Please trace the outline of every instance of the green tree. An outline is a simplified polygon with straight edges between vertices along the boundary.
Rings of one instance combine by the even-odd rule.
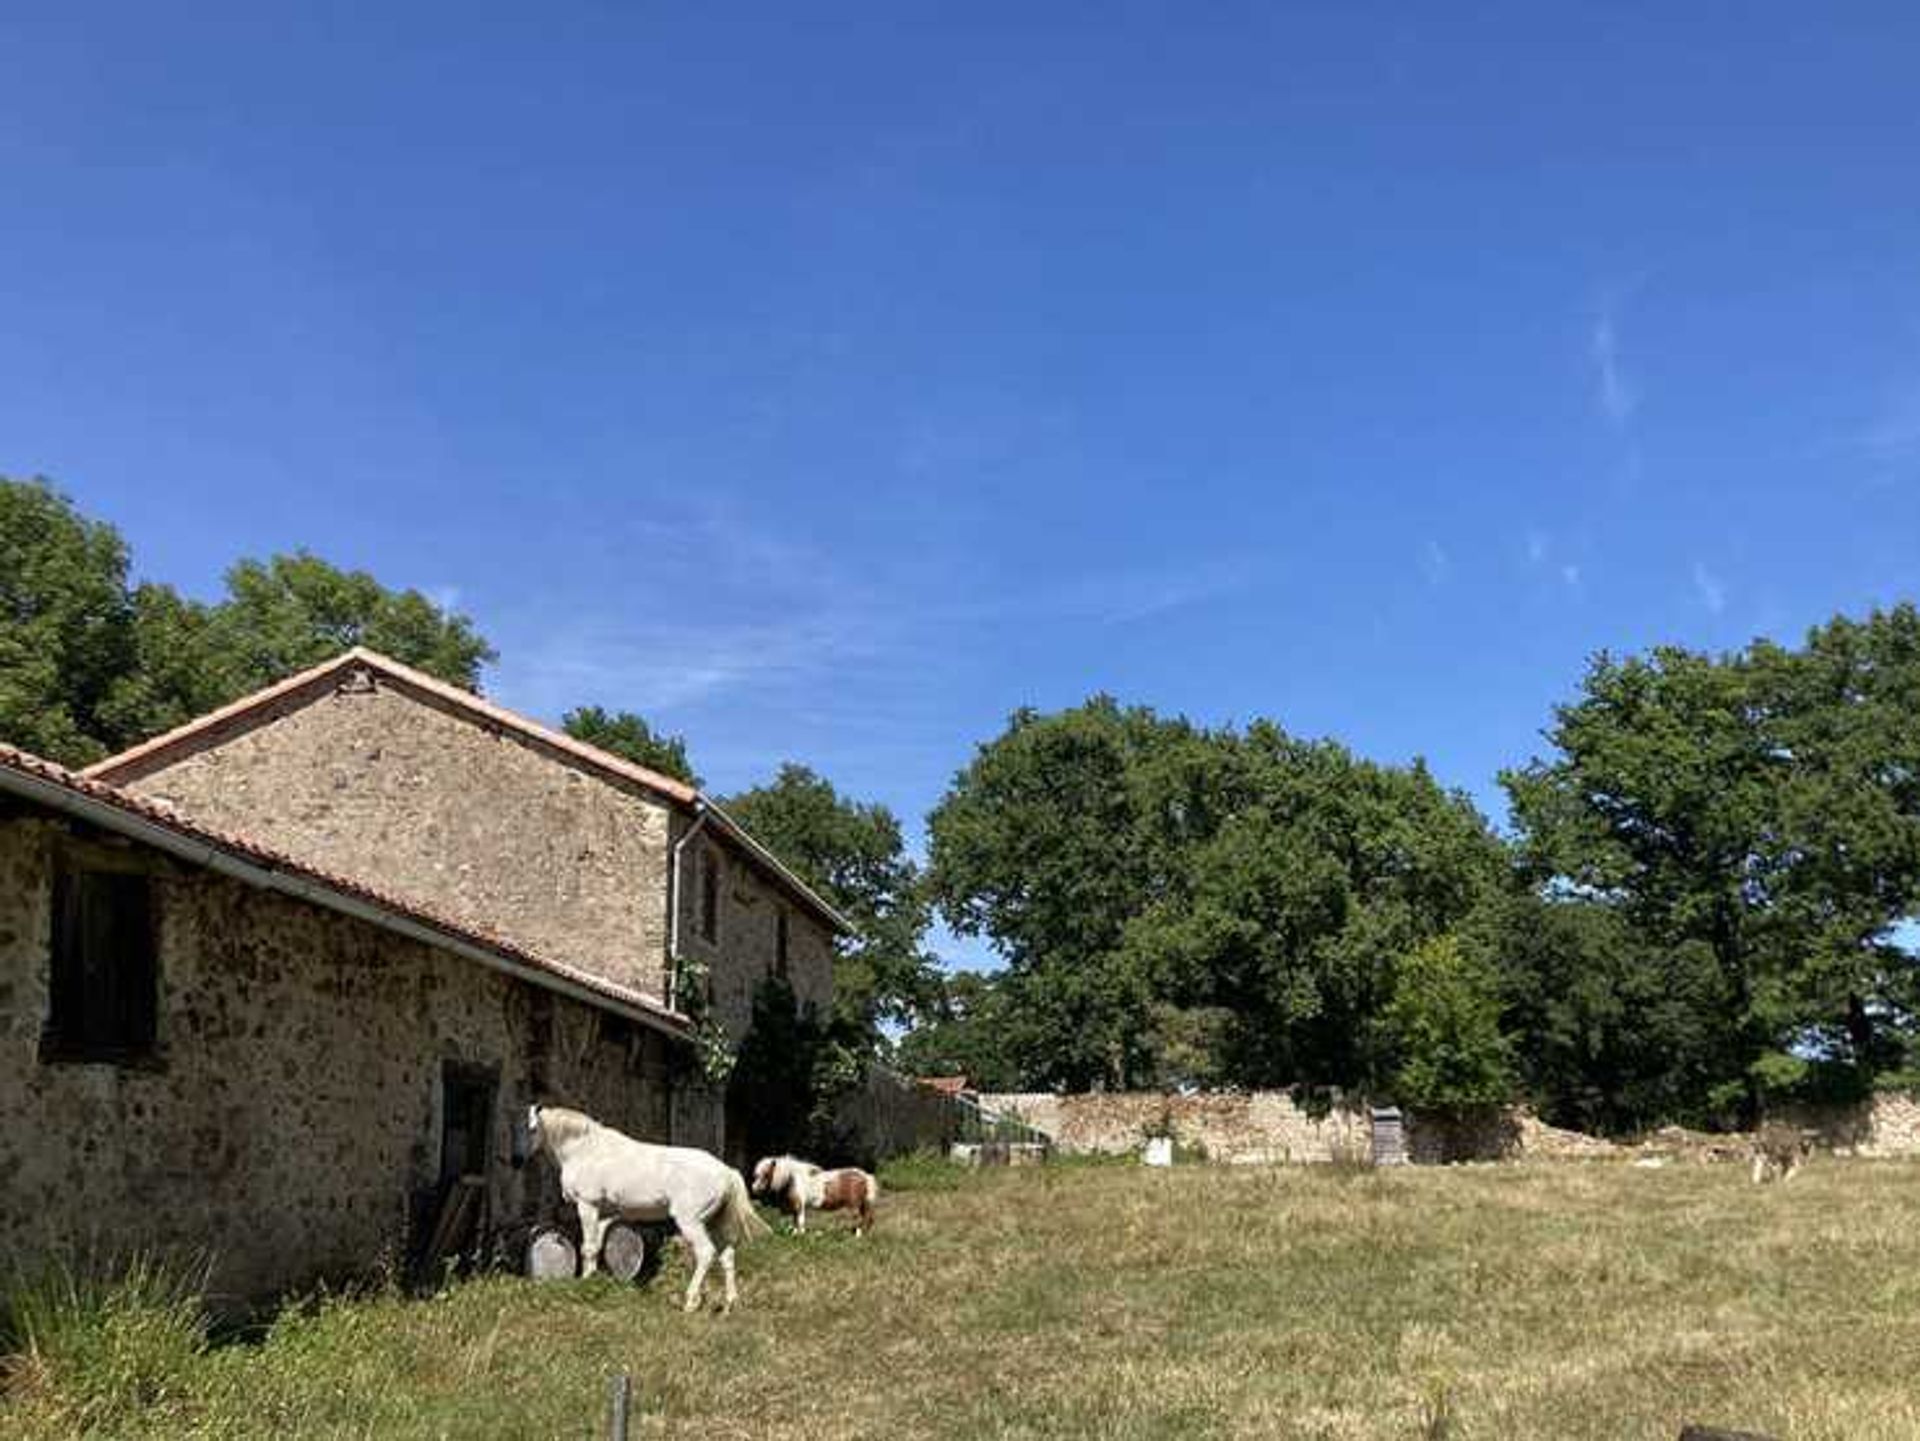
[[[937,996],[920,1018],[920,1023],[901,1040],[896,1058],[902,1069],[915,1076],[965,1076],[974,1088],[990,1091],[1022,1090],[1027,1076],[1012,1039],[1018,1019],[1000,977],[972,972],[957,972],[943,978]]]
[[[365,571],[343,571],[304,550],[260,560],[241,560],[226,573],[227,598],[212,611],[210,645],[245,689],[258,687],[318,663],[354,645],[365,645],[462,688],[477,689],[481,667],[498,656],[464,615],[447,612],[416,590],[390,590]]]
[[[1392,958],[1455,926],[1501,878],[1501,848],[1469,802],[1438,787],[1420,765],[1403,770],[1363,762],[1332,742],[1299,742],[1264,720],[1242,732],[1210,731],[1099,697],[1057,715],[1016,714],[1005,733],[982,748],[931,816],[934,891],[956,931],[989,936],[1009,963],[999,986],[1009,1006],[1009,1037],[1027,1084],[1136,1086],[1192,1077],[1258,1084],[1370,1085],[1385,1081],[1390,1057],[1377,1020],[1392,991]]]
[[[1129,945],[1160,960],[1172,999],[1229,1010],[1227,1071],[1241,1084],[1376,1087],[1387,1083],[1394,1060],[1392,1038],[1379,1022],[1395,988],[1395,959],[1456,927],[1497,890],[1505,873],[1501,848],[1470,801],[1437,785],[1422,765],[1388,768],[1355,757],[1336,742],[1295,740],[1270,722],[1257,722],[1242,736],[1216,738],[1229,777],[1219,788],[1233,803],[1211,836],[1189,843],[1179,881],[1154,898],[1129,931]]]
[[[1157,889],[1155,867],[1178,861],[1178,849],[1151,844],[1155,807],[1179,811],[1172,764],[1151,773],[1167,790],[1159,795],[1148,784],[1150,755],[1173,750],[1196,735],[1190,726],[1100,697],[1052,716],[1020,710],[1000,737],[982,746],[930,816],[932,891],[955,933],[989,937],[1008,964],[998,985],[1009,1002],[1009,1040],[1026,1083],[1082,1089],[1099,1082],[1120,1088],[1144,1080],[1154,1067],[1151,1045],[1157,984],[1151,959],[1126,946],[1127,926]]]
[[[494,653],[463,616],[446,613],[415,590],[392,591],[364,572],[344,572],[305,552],[237,564],[227,573],[227,597],[212,606],[184,598],[165,584],[145,583],[130,588],[128,547],[113,526],[87,518],[46,481],[0,481],[0,738],[67,764],[85,764],[232,700],[361,642],[469,689]]]
[[[102,713],[104,732],[112,736],[114,749],[167,730],[217,708],[263,683],[244,669],[216,632],[217,609],[183,597],[166,585],[142,583],[130,595],[132,663],[118,681]]]
[[[565,713],[561,725],[568,735],[652,770],[698,787],[702,782],[693,769],[683,736],[656,733],[644,718],[630,711],[609,712],[598,706],[582,706]]]
[[[930,911],[920,871],[907,854],[901,826],[887,807],[842,796],[828,780],[802,765],[783,764],[773,781],[727,799],[725,809],[853,924],[857,934],[844,944],[835,964],[835,1018],[869,1050],[884,1050],[886,1027],[910,1023],[936,997],[937,976],[924,942]]]
[[[1812,633],[1798,652],[1764,642],[1720,658],[1666,646],[1644,658],[1599,656],[1587,672],[1578,701],[1558,709],[1549,737],[1558,753],[1505,776],[1528,862],[1539,879],[1618,909],[1648,952],[1673,959],[1704,952],[1717,970],[1725,1024],[1714,1048],[1715,1079],[1700,1105],[1751,1119],[1770,1095],[1815,1085],[1863,1085],[1895,1064],[1911,1044],[1916,998],[1916,959],[1893,939],[1920,895],[1920,614],[1904,606],[1856,622],[1841,617]]]
[[[1709,1100],[1727,1068],[1730,1009],[1723,976],[1709,949],[1695,942],[1665,948],[1645,938],[1619,906],[1575,895],[1546,896],[1517,885],[1477,912],[1461,933],[1461,942],[1498,974],[1504,1026],[1512,1041],[1517,1084],[1549,1123],[1597,1134],[1635,1133],[1663,1123],[1717,1126],[1731,1118]]]
[[[122,538],[110,525],[83,517],[67,498],[45,481],[0,480],[0,739],[58,761],[82,765],[103,755],[122,738],[108,713],[134,658],[133,613],[127,590],[128,552]]]
[[[1501,999],[1494,969],[1464,950],[1453,936],[1445,935],[1428,939],[1402,958],[1396,970],[1393,995],[1382,1016],[1397,1058],[1391,1087],[1398,1101],[1408,1105],[1454,1111],[1497,1104],[1510,1099],[1514,1082],[1510,1045],[1501,1028]]]

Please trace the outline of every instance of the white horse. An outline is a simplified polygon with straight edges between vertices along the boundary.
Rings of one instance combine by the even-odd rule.
[[[693,1253],[696,1266],[685,1297],[685,1310],[692,1313],[699,1306],[709,1270],[717,1255],[724,1276],[724,1314],[736,1302],[735,1245],[770,1229],[755,1211],[742,1176],[716,1157],[698,1149],[642,1143],[568,1108],[535,1105],[528,1108],[525,1156],[530,1157],[544,1145],[558,1162],[562,1195],[578,1209],[582,1235],[582,1275],[595,1273],[606,1227],[617,1218],[646,1222],[670,1219]]]
[[[858,1237],[871,1227],[879,1190],[876,1178],[861,1169],[847,1168],[830,1171],[791,1156],[765,1157],[756,1164],[751,1190],[756,1194],[772,1195],[794,1216],[796,1231],[804,1235],[807,1209],[832,1210],[850,1207],[854,1213],[854,1233]]]

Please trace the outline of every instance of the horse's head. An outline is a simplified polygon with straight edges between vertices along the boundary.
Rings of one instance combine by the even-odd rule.
[[[528,1106],[514,1128],[510,1156],[511,1165],[517,1170],[523,1167],[539,1150],[543,1140],[539,1105]]]
[[[764,1157],[754,1167],[751,1185],[752,1194],[764,1194],[770,1189],[776,1165],[776,1159],[772,1157]]]

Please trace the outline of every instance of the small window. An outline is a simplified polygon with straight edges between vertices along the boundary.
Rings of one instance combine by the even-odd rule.
[[[148,876],[133,872],[62,866],[55,874],[51,936],[50,1006],[42,1053],[49,1059],[110,1062],[134,1060],[150,1055],[155,1045],[157,974],[152,883]]]
[[[701,936],[708,942],[716,942],[718,935],[719,911],[719,878],[717,857],[710,851],[702,851],[699,927]]]
[[[789,946],[790,936],[789,913],[783,906],[777,913],[776,928],[775,969],[777,976],[785,979],[789,973]]]

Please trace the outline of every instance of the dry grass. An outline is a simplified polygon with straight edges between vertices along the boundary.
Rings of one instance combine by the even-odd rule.
[[[1415,1438],[1671,1438],[1691,1419],[1802,1440],[1920,1437],[1920,1165],[1818,1161],[1790,1185],[1753,1188],[1735,1166],[1640,1169],[1614,1164],[1403,1170],[1064,1167],[953,1178],[923,1169],[898,1174],[875,1236],[858,1244],[829,1223],[818,1236],[758,1242],[743,1258],[744,1306],[731,1318],[677,1314],[678,1262],[648,1291],[600,1283],[477,1282],[425,1303],[384,1296],[287,1316],[262,1344],[192,1355],[186,1372],[103,1428],[111,1435],[584,1436],[603,1433],[606,1378],[620,1368],[634,1375],[638,1436],[786,1437]],[[25,1385],[0,1415],[0,1433],[71,1434],[59,1388]]]

